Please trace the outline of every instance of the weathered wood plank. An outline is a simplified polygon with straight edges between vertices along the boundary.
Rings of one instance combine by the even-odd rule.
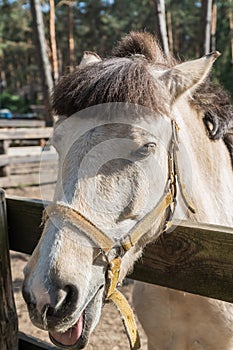
[[[141,262],[137,263],[131,278],[137,279],[142,281],[197,294],[227,301],[233,303],[233,229],[218,226],[206,225],[196,225],[192,223],[187,226],[184,224],[177,226],[174,231],[166,234],[154,244],[147,247],[144,252]]]
[[[24,253],[31,254],[37,243],[41,235],[42,229],[41,224],[42,218],[42,214],[44,207],[42,201],[38,200],[33,200],[27,199],[20,197],[11,197],[7,199],[7,209],[8,225],[9,239],[10,249]]]
[[[0,167],[4,167],[5,165],[9,165],[9,156],[5,154],[1,154],[1,151],[0,154]],[[0,176],[6,176],[5,174],[1,174],[1,170],[0,172]]]
[[[5,140],[0,140],[0,154],[4,156],[5,154],[6,156],[8,152],[9,142],[11,141]],[[9,175],[10,171],[9,165],[8,167],[7,164],[4,164],[4,165],[0,167],[0,176],[5,176]]]
[[[8,164],[13,164],[30,163],[43,161],[53,161],[57,159],[58,158],[57,154],[53,153],[48,153],[47,155],[45,151],[42,158],[41,153],[36,155],[20,155],[16,156],[8,155],[1,155],[0,153],[0,167],[5,165]]]
[[[55,179],[53,171],[49,172],[49,170],[46,175],[47,176],[41,176],[40,178],[40,174],[37,173],[39,172],[29,174],[11,175],[7,177],[0,177],[0,187],[7,189],[7,188],[22,187],[34,185],[54,183],[56,179]]]
[[[45,127],[45,121],[43,120],[39,120],[21,119],[14,119],[10,120],[4,119],[0,119],[0,128],[4,128],[21,127]]]
[[[134,272],[130,277],[152,283],[168,287],[228,301],[233,303],[233,229],[224,227],[217,227],[210,225],[195,225],[192,223],[183,223],[176,227],[172,233],[164,235],[163,239],[148,247],[143,254],[142,262],[136,264]],[[7,198],[10,243],[11,249],[31,253],[37,242],[41,234],[40,221],[43,206],[42,202],[29,200],[19,199],[15,198]]]
[[[18,322],[16,310],[13,293],[12,281],[10,265],[9,249],[8,238],[7,226],[6,207],[5,195],[3,190],[0,190],[0,350],[17,350],[18,338]]]
[[[53,346],[46,342],[42,341],[41,341],[38,339],[27,335],[21,332],[19,332],[19,337],[18,350],[57,350],[58,348]]]
[[[53,128],[49,127],[44,127],[46,128],[23,128],[13,129],[15,128],[9,129],[0,129],[0,140],[17,140],[24,139],[22,140],[29,139],[40,139],[49,138],[52,134]]]

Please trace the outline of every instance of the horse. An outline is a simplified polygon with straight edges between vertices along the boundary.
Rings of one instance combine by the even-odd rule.
[[[217,51],[191,61],[178,62],[171,56],[165,56],[154,37],[147,33],[132,32],[120,41],[109,58],[102,60],[96,55],[71,73],[60,80],[53,92],[53,106],[56,117],[52,142],[59,155],[58,176],[53,202],[45,208],[44,228],[40,240],[24,270],[23,294],[32,322],[38,327],[48,331],[52,342],[62,348],[83,349],[99,321],[102,307],[106,301],[112,301],[121,312],[132,349],[140,349],[132,311],[117,286],[133,268],[135,262],[142,256],[145,245],[154,241],[171,226],[171,221],[184,219],[213,224],[232,225],[232,190],[233,176],[230,156],[223,139],[212,141],[203,119],[207,111],[201,100],[212,98],[211,109],[218,111],[217,100],[218,91],[213,88],[203,96],[201,91],[205,89],[212,65],[220,55]],[[148,350],[233,350],[233,305],[224,302],[165,288],[137,282],[134,287],[133,300],[136,313],[148,336]]]

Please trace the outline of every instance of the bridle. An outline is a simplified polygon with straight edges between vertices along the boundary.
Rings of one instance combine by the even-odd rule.
[[[191,212],[195,213],[195,209],[188,201],[182,186],[178,169],[177,158],[177,153],[179,149],[178,130],[178,124],[173,120],[171,121],[172,133],[168,151],[168,176],[164,192],[158,204],[147,214],[122,238],[118,241],[113,240],[80,213],[73,208],[67,206],[61,203],[52,203],[45,208],[47,218],[53,215],[58,215],[65,221],[70,222],[76,227],[97,246],[107,262],[108,266],[106,273],[106,278],[104,298],[104,302],[112,301],[120,312],[129,340],[131,350],[135,350],[140,349],[140,340],[134,318],[133,312],[126,299],[117,289],[122,259],[125,254],[133,247],[154,227],[158,220],[162,216],[164,221],[161,232],[166,232],[171,225],[171,221],[174,213],[177,202],[177,187],[179,186],[180,193],[186,206]]]

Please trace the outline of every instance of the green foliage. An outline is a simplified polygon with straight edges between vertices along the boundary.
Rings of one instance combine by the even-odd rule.
[[[185,0],[181,1],[177,0],[168,0],[167,3],[167,9],[171,10],[172,18],[172,26],[174,45],[174,54],[182,59],[185,59],[194,57],[198,57],[199,53],[199,38],[200,34],[201,14],[201,6],[200,2],[192,0]]]
[[[27,113],[29,109],[28,100],[25,98],[23,98],[18,95],[12,95],[8,93],[4,92],[0,97],[0,102],[1,108],[5,108],[10,110],[12,112],[23,113]]]
[[[73,1],[72,7],[74,23],[74,32],[76,64],[78,64],[85,50],[95,51],[102,56],[111,54],[111,49],[122,36],[132,30],[145,30],[154,33],[155,29],[155,15],[154,0],[84,0],[82,1]],[[29,5],[29,1],[23,0],[16,1],[12,0],[0,0],[0,72],[3,72],[7,85],[4,91],[14,95],[21,93],[25,86],[29,87],[26,91],[35,90],[40,81],[40,77],[32,30],[31,17]],[[185,59],[199,57],[200,28],[201,16],[201,0],[166,0],[166,9],[171,12],[174,47],[175,56]],[[233,5],[232,0],[217,0],[218,12],[216,46],[223,56],[216,62],[213,79],[220,82],[233,94],[231,52],[230,42],[231,36],[229,22],[229,10],[233,11]],[[67,70],[68,62],[68,5],[60,4],[60,0],[55,0],[56,10],[56,25],[57,45],[59,56],[60,74],[64,74]],[[49,5],[47,0],[41,0],[45,23],[48,51],[50,56],[49,21]],[[31,96],[27,93],[27,97],[34,103]]]
[[[218,3],[218,27],[216,38],[217,50],[221,52],[222,55],[216,63],[216,68],[213,72],[213,76],[216,81],[220,83],[230,92],[233,98],[233,83],[232,85],[233,77],[233,63],[231,60],[231,38],[233,34],[230,32],[229,25],[229,10],[233,11],[233,3],[231,0],[222,2]]]
[[[0,11],[1,15],[0,20],[0,55],[2,58],[2,62],[0,65],[0,70],[5,72],[7,85],[7,89],[12,92],[17,91],[17,88],[24,85],[27,78],[28,70],[34,54],[34,50],[32,42],[31,17],[29,12],[24,6],[24,1],[2,1],[0,4]]]

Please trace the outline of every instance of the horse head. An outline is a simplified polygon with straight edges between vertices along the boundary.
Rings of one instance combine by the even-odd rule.
[[[79,349],[84,348],[101,315],[101,309],[105,301],[120,297],[115,294],[116,288],[133,266],[134,262],[140,257],[144,246],[158,237],[168,226],[175,208],[177,187],[177,165],[175,159],[178,146],[178,128],[172,117],[172,110],[179,96],[194,89],[205,79],[214,61],[219,54],[215,52],[200,59],[175,65],[165,59],[155,42],[144,34],[135,33],[123,40],[113,58],[102,61],[95,55],[70,75],[62,79],[54,89],[53,102],[55,111],[60,117],[55,125],[52,142],[59,155],[58,178],[53,203],[45,209],[46,220],[42,236],[25,269],[23,292],[32,321],[36,326],[49,331],[52,341],[60,347]],[[155,46],[155,57],[139,50],[135,51],[134,46],[127,45],[127,40],[143,41],[146,48],[146,41],[150,40],[150,45]],[[130,345],[136,349],[136,345]]]

